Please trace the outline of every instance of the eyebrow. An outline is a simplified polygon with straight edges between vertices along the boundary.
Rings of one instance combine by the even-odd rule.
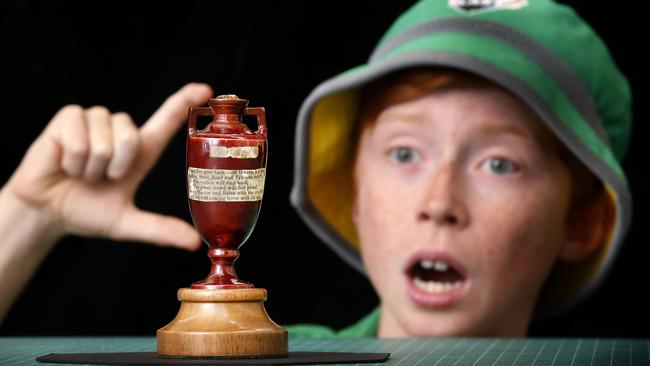
[[[383,115],[381,119],[384,120],[384,123],[388,122],[389,123],[405,122],[409,124],[423,124],[426,122],[426,118],[417,113],[406,113],[394,112]]]
[[[481,140],[500,134],[514,135],[540,148],[544,149],[548,141],[548,136],[544,134],[543,130],[537,128],[533,124],[529,130],[522,127],[518,124],[512,123],[499,124],[491,122],[491,120],[482,120],[475,132]],[[426,118],[417,113],[403,113],[397,112],[386,116],[383,123],[394,124],[404,123],[411,126],[416,126],[419,128],[427,123]],[[521,123],[527,123],[522,120]]]
[[[541,151],[547,151],[551,148],[548,144],[547,137],[542,133],[540,131],[533,128],[529,130],[513,125],[490,125],[478,129],[477,133],[479,134],[475,142],[475,143],[480,145],[488,143],[491,137],[505,134],[506,135],[517,136],[519,140],[529,147]]]
[[[494,135],[502,133],[512,134],[528,139],[538,142],[535,138],[536,135],[534,131],[528,131],[520,127],[512,125],[496,125],[492,124],[478,129],[478,132],[482,135]]]
[[[502,125],[491,124],[487,121],[482,121],[482,127],[478,127],[478,133],[482,135],[494,135],[500,133],[507,133],[519,136],[528,139],[536,140],[534,136],[537,136],[537,131],[528,131],[518,126],[512,124]],[[391,124],[404,122],[410,125],[423,125],[427,123],[426,119],[417,114],[408,114],[397,113],[395,114],[388,115],[384,123],[388,123]]]

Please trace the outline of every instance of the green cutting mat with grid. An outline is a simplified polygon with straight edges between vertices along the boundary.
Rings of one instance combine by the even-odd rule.
[[[386,362],[377,365],[496,365],[640,365],[650,365],[650,340],[622,339],[543,339],[533,338],[511,339],[411,339],[389,340],[370,338],[362,339],[290,339],[289,351],[375,352],[390,352],[392,357]],[[52,364],[38,363],[35,358],[49,353],[114,352],[154,352],[156,347],[155,337],[0,337],[0,365],[38,365],[43,366]]]

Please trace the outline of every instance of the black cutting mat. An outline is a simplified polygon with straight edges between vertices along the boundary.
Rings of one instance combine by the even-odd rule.
[[[290,352],[288,357],[265,359],[183,359],[161,358],[154,352],[127,352],[125,353],[84,353],[62,354],[54,353],[37,358],[38,362],[56,363],[107,365],[232,365],[297,365],[355,363],[373,363],[382,362],[389,358],[390,353],[363,353],[341,352]]]

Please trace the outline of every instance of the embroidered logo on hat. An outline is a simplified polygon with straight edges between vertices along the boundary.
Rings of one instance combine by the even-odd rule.
[[[528,0],[448,0],[448,5],[453,9],[465,14],[473,14],[481,12],[493,11],[506,9],[511,10],[517,10],[527,6],[528,4]]]

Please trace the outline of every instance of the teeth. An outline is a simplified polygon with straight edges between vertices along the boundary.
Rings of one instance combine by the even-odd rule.
[[[420,261],[420,266],[424,269],[435,269],[436,271],[443,272],[447,271],[449,267],[449,264],[443,261],[437,260],[434,261],[430,259],[424,259]]]
[[[415,278],[414,283],[417,288],[421,289],[430,293],[439,293],[449,291],[458,288],[462,285],[462,281],[457,281],[452,283],[450,282],[425,281],[419,278]]]
[[[425,259],[420,261],[420,266],[425,269],[433,269],[434,267],[434,261],[433,261],[429,259]]]
[[[440,261],[435,261],[434,264],[434,269],[438,271],[443,272],[447,271],[447,270],[449,266],[446,262]]]

